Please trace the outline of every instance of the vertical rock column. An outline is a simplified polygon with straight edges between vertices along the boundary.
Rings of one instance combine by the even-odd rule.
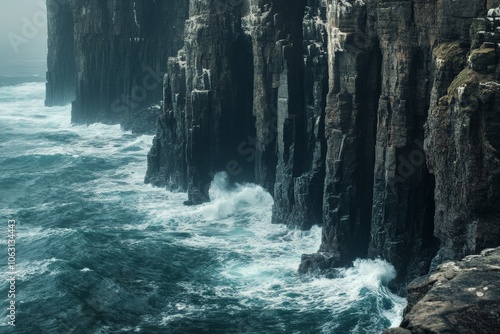
[[[47,77],[45,106],[65,105],[73,101],[75,96],[76,72],[74,42],[74,30],[73,15],[68,1],[54,0],[47,0],[48,46],[47,67],[48,65]]]
[[[275,18],[279,18],[277,8],[271,5],[271,0],[249,0],[249,12],[243,18],[244,27],[250,33],[252,44],[253,66],[254,77],[253,82],[253,114],[255,118],[255,124],[256,134],[252,145],[255,162],[255,176],[256,182],[264,186],[267,190],[272,192],[275,184],[277,159],[276,155],[277,125],[277,109],[279,78],[281,72],[282,60],[279,56],[281,52],[276,45],[277,40],[286,38],[285,33],[280,30],[284,26],[276,27]]]
[[[326,24],[326,4],[322,1],[307,1],[302,22],[302,58],[304,69],[302,82],[299,86],[301,90],[302,106],[297,114],[283,120],[283,138],[286,146],[287,127],[295,126],[295,136],[290,147],[291,157],[287,161],[283,155],[279,153],[280,162],[278,166],[280,170],[288,167],[289,173],[281,176],[282,183],[276,185],[275,190],[277,199],[279,194],[286,194],[291,198],[287,201],[276,201],[274,217],[287,222],[291,225],[305,229],[322,224],[323,190],[325,175],[326,142],[325,137],[325,112],[326,98],[328,91],[328,42]]]
[[[322,201],[326,144],[324,140],[324,109],[326,98],[328,72],[326,50],[325,7],[320,0],[293,2],[279,1],[269,2],[263,1],[254,3],[249,14],[245,18],[252,37],[254,56],[254,103],[253,108],[256,119],[256,177],[258,182],[269,189],[274,193],[273,222],[306,229],[315,224],[321,224]]]
[[[254,181],[253,161],[247,161],[240,151],[242,143],[255,133],[255,121],[252,115],[252,95],[253,73],[250,38],[242,30],[241,15],[242,5],[229,0],[216,5],[209,1],[191,1],[190,6],[190,19],[186,21],[184,47],[179,53],[178,57],[170,59],[164,87],[165,91],[165,103],[153,149],[149,155],[150,164],[146,181],[158,184],[165,184],[171,189],[187,187],[189,198],[187,204],[198,204],[208,200],[208,190],[215,172],[225,171],[236,180]]]
[[[72,121],[76,123],[89,123],[96,122],[117,123],[152,122],[143,118],[148,115],[140,110],[161,101],[162,91],[162,75],[166,68],[166,57],[175,55],[182,45],[182,36],[188,12],[187,1],[175,0],[156,1],[152,0],[48,0],[49,44],[46,105],[62,104],[72,101]],[[150,130],[147,123],[141,130]],[[155,114],[152,121],[156,122]]]
[[[323,111],[326,88],[327,72],[324,39],[321,34],[324,27],[320,17],[320,7],[318,1],[302,2],[298,1],[292,5],[287,2],[274,2],[273,7],[275,11],[273,24],[279,32],[276,36],[274,63],[280,65],[274,79],[277,88],[276,147],[277,161],[274,194],[273,222],[285,223],[291,226],[307,229],[313,225],[321,223],[322,186],[324,174],[322,138],[324,125],[324,115]],[[304,20],[304,14],[307,10],[308,16]],[[305,64],[312,66],[306,70]],[[316,24],[315,19],[320,20]],[[273,125],[267,124],[267,128]]]
[[[425,249],[414,249],[415,242],[419,243],[426,223],[432,225],[433,197],[433,186],[426,170],[425,157],[423,150],[423,127],[428,107],[429,74],[424,71],[430,59],[428,45],[420,45],[414,4],[410,1],[382,1],[377,4],[376,11],[378,15],[377,29],[382,53],[382,87],[378,111],[374,183],[373,214],[371,231],[370,256],[381,256],[396,267],[400,279],[406,278],[410,260],[419,258]],[[427,272],[431,254],[422,265],[417,259],[414,269],[422,274]],[[430,226],[428,233],[433,234]],[[433,14],[426,11],[426,15]]]
[[[434,220],[433,213],[435,209],[434,196],[435,182],[427,167],[424,149],[424,125],[430,109],[449,81],[448,75],[457,70],[447,65],[441,72],[432,55],[447,53],[446,48],[451,47],[451,53],[461,53],[461,48],[469,42],[468,31],[473,17],[484,8],[484,2],[479,0],[473,1],[462,0],[431,3],[408,1],[378,1],[375,8],[378,18],[376,28],[382,52],[382,87],[378,113],[372,230],[369,256],[380,256],[394,265],[398,272],[398,285],[404,285],[405,279],[412,279],[429,271],[431,260],[439,246],[434,234]]]
[[[326,102],[325,137],[327,143],[326,160],[326,176],[324,184],[323,211],[323,233],[320,254],[305,255],[299,271],[305,271],[346,264],[358,256],[366,256],[368,246],[371,216],[371,198],[375,117],[379,86],[378,80],[380,56],[365,32],[367,22],[365,4],[361,2],[325,1],[327,17],[326,27],[328,40],[329,90]]]
[[[456,48],[441,46],[438,61],[442,69],[451,69],[452,62],[466,64],[466,68],[448,85],[447,94],[439,100],[432,110],[426,125],[426,135],[425,148],[429,158],[428,164],[432,172],[436,177],[436,222],[435,233],[441,242],[441,247],[433,262],[433,266],[471,254],[476,254],[485,248],[494,247],[500,245],[500,158],[498,152],[500,148],[500,137],[498,133],[500,118],[499,54],[497,44],[500,40],[498,29],[500,25],[500,9],[491,9],[487,17],[482,17],[474,20],[471,30],[472,47],[466,58]]]
[[[323,212],[323,236],[319,254],[304,257],[300,270],[320,269],[348,263],[357,257],[381,257],[394,265],[398,272],[398,286],[404,285],[404,280],[426,273],[439,245],[434,237],[434,179],[427,169],[423,145],[424,137],[424,125],[431,102],[444,92],[460,65],[446,66],[434,77],[433,49],[436,55],[442,53],[463,54],[463,46],[472,18],[484,5],[478,1],[443,1],[438,3],[406,1],[338,1],[328,0],[327,4],[328,22],[329,91],[326,104],[325,137],[327,141],[326,166]],[[440,86],[433,90],[433,83]],[[442,42],[443,48],[436,48]]]
[[[187,16],[187,4],[183,1],[170,0],[158,2],[147,0],[136,0],[120,1],[116,0],[98,1],[87,1],[73,0],[73,15],[75,19],[75,46],[77,69],[77,79],[76,97],[72,111],[72,120],[77,123],[91,123],[97,121],[116,123],[130,117],[140,109],[161,100],[162,92],[162,74],[165,70],[167,57],[175,54],[182,45],[181,40],[184,21]]]
[[[151,149],[148,155],[148,166],[145,179],[145,182],[160,187],[166,186],[168,190],[187,190],[186,142],[187,138],[186,131],[186,67],[184,50],[180,50],[178,58],[169,58],[167,69],[167,73],[164,78],[163,89],[164,87],[163,112],[158,120],[157,132]]]

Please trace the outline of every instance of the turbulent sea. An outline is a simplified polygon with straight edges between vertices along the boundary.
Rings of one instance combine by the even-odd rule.
[[[210,191],[213,202],[194,207],[182,206],[187,197],[184,193],[173,193],[144,184],[146,157],[153,137],[123,132],[119,126],[97,124],[89,126],[72,126],[70,120],[70,107],[44,108],[45,82],[38,76],[25,73],[18,76],[0,76],[0,227],[0,248],[0,333],[247,333],[379,333],[385,328],[399,324],[405,301],[389,292],[387,282],[395,276],[394,268],[381,260],[358,260],[334,278],[296,274],[301,254],[315,252],[320,246],[321,231],[318,226],[306,232],[271,224],[272,197],[259,186],[247,184],[228,187],[222,174],[217,174]],[[7,325],[8,306],[7,223],[9,219],[16,219],[16,327]]]

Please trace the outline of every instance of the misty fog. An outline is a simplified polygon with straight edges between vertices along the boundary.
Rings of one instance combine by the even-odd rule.
[[[3,61],[15,62],[29,60],[42,60],[46,58],[47,48],[47,36],[46,7],[45,0],[0,0],[0,11],[1,15],[0,22],[0,59]]]

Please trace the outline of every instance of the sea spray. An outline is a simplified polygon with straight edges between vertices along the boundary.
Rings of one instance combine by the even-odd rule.
[[[216,174],[210,190],[211,202],[192,207],[183,206],[187,194],[170,192],[143,184],[147,154],[153,137],[135,135],[115,125],[72,126],[70,122],[70,106],[51,108],[43,107],[43,83],[28,83],[18,86],[0,87],[0,190],[3,200],[0,204],[0,214],[17,218],[19,281],[16,298],[20,305],[16,312],[16,331],[21,332],[87,332],[216,333],[377,333],[399,321],[405,302],[387,289],[387,283],[395,274],[392,266],[382,260],[356,260],[351,267],[341,269],[335,278],[297,274],[301,254],[318,251],[321,240],[321,228],[317,226],[308,231],[293,230],[279,224],[271,224],[273,198],[261,186],[250,184],[231,184],[225,174]],[[2,285],[0,294],[7,292]]]

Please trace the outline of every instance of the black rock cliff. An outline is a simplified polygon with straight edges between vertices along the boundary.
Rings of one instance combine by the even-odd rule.
[[[139,131],[149,131],[159,113],[154,143],[148,158],[147,183],[188,192],[188,205],[208,201],[208,188],[215,172],[226,171],[235,182],[256,182],[274,194],[273,222],[306,229],[318,223],[323,226],[322,246],[316,254],[304,255],[299,271],[306,272],[344,265],[358,257],[381,257],[394,265],[399,273],[395,287],[404,287],[408,280],[425,274],[442,263],[500,245],[500,109],[500,90],[498,58],[498,18],[497,2],[489,0],[162,0],[49,0],[49,66],[46,104],[53,105],[73,101],[73,122],[120,122]]]

